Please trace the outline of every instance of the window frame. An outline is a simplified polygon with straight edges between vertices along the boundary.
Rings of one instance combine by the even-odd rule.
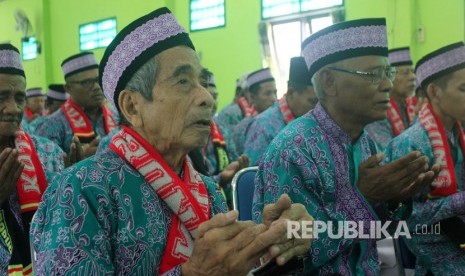
[[[223,18],[224,16],[224,21],[223,25],[221,25],[209,27],[198,29],[192,29],[192,11],[191,7],[192,3],[193,0],[189,0],[189,31],[192,32],[197,32],[202,31],[215,29],[222,28],[226,27],[226,19],[227,21],[226,12],[226,0],[223,0],[223,5],[224,13]]]
[[[107,46],[103,46],[90,49],[82,49],[81,46],[82,45],[81,40],[81,32],[80,32],[82,27],[88,25],[99,23],[109,20],[114,20],[115,24],[115,35],[112,40],[115,38],[118,33],[117,18],[118,17],[114,16],[112,17],[106,18],[93,21],[82,24],[79,24],[78,29],[78,35],[79,47],[80,51],[91,51],[93,50],[106,48],[108,45]]]
[[[325,8],[311,10],[303,11],[301,9],[302,5],[301,0],[299,0],[299,12],[282,15],[264,18],[263,15],[263,4],[264,0],[259,1],[261,5],[260,7],[260,11],[261,21],[267,22],[282,21],[290,20],[306,16],[313,16],[321,14],[331,13],[335,11],[341,10],[345,10],[345,0],[342,0],[342,4],[340,5],[327,7]]]

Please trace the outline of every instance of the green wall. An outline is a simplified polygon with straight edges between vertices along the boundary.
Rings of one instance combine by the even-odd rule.
[[[38,40],[42,42],[42,53],[36,60],[24,62],[29,87],[36,86],[46,87],[50,82],[63,82],[60,64],[64,58],[79,52],[78,35],[78,25],[110,17],[117,17],[117,29],[120,30],[133,20],[161,6],[168,6],[186,29],[189,29],[189,0],[18,0],[6,0],[0,3],[0,41],[8,41],[20,48],[20,33],[15,31],[14,11],[19,8],[25,11],[34,26]],[[386,17],[389,40],[389,48],[411,45],[413,59],[417,60],[427,53],[449,43],[464,40],[465,28],[465,0],[345,0],[346,20],[370,17]],[[234,95],[235,79],[244,73],[261,68],[262,62],[258,31],[258,24],[260,20],[260,0],[232,0],[226,1],[226,27],[194,32],[190,35],[201,57],[203,65],[214,72],[220,94],[219,99],[219,109],[230,103]],[[417,31],[421,27],[424,31],[424,41],[419,41]],[[103,54],[103,48],[94,51],[99,60]]]

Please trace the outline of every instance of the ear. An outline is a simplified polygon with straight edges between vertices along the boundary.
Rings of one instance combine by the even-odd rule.
[[[427,86],[426,90],[427,96],[428,94],[429,100],[433,103],[438,103],[440,95],[440,93],[442,90],[440,87],[433,83],[431,83]]]
[[[325,69],[320,72],[320,82],[324,92],[326,96],[336,96],[337,94],[337,88],[335,79],[334,75],[332,71],[327,69]]]
[[[140,127],[143,125],[142,118],[140,112],[141,97],[140,93],[134,92],[127,90],[122,90],[118,97],[118,103],[122,116],[129,122],[131,126],[136,127]]]

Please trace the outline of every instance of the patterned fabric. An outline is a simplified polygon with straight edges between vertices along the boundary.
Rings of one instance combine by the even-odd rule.
[[[132,166],[143,176],[157,194],[168,206],[173,213],[172,224],[168,236],[167,247],[163,256],[159,272],[162,274],[187,261],[192,253],[195,239],[200,224],[209,220],[209,208],[208,195],[204,184],[200,178],[199,174],[195,171],[190,163],[185,159],[183,165],[183,178],[179,177],[169,166],[163,159],[163,157],[141,136],[129,127],[122,126],[121,131],[114,136],[110,144],[111,149]]]
[[[398,135],[397,132],[401,133],[408,127],[405,127],[411,125],[415,119],[413,101],[409,100],[406,107],[402,107],[405,105],[400,105],[391,100],[391,106],[388,110],[388,118],[378,121],[372,123],[366,126],[365,130],[374,141],[378,149],[382,151],[384,150],[392,139]],[[397,129],[393,127],[393,121],[397,125]]]
[[[63,174],[52,182],[44,195],[31,227],[31,235],[37,255],[36,263],[39,275],[157,275],[167,242],[168,234],[172,221],[173,213],[168,206],[155,192],[140,173],[111,150],[107,149],[66,169]],[[207,177],[201,176],[209,195],[211,215],[226,211],[226,204],[216,184]],[[180,266],[167,273],[167,275],[180,275]]]
[[[429,269],[435,275],[465,275],[465,253],[453,242],[449,238],[442,234],[420,234],[416,235],[412,235],[412,239],[406,239],[407,243],[411,251],[417,256],[416,275],[425,275]],[[465,219],[465,194],[464,190],[465,176],[465,167],[463,162],[463,158],[459,158],[454,166],[455,173],[458,181],[458,192],[449,196],[432,199],[428,199],[428,195],[431,191],[431,187],[427,187],[417,195],[414,198],[412,215],[407,221],[411,234],[416,231],[421,232],[418,227],[422,225],[427,225],[430,229],[440,221],[458,216],[463,220]],[[427,133],[418,120],[414,125],[397,137],[393,139],[386,149],[385,154],[385,162],[388,163],[398,159],[412,151],[417,150],[429,158],[429,165],[432,166],[435,162],[435,158],[432,146]],[[458,157],[462,156],[461,151]]]
[[[385,208],[376,208],[377,213],[357,189],[358,169],[359,164],[375,153],[374,145],[364,132],[357,141],[352,142],[350,136],[341,129],[330,117],[321,105],[317,104],[315,108],[290,124],[273,140],[264,156],[255,180],[255,191],[253,205],[253,217],[256,222],[261,221],[261,215],[264,205],[274,202],[284,193],[288,194],[294,203],[300,203],[307,207],[307,211],[317,220],[324,221],[332,221],[334,226],[338,221],[348,220],[365,222],[363,231],[367,230],[369,222],[382,218],[386,218]],[[375,240],[345,239],[330,239],[326,233],[322,233],[317,239],[313,240],[310,255],[305,264],[306,275],[378,275],[379,265]],[[408,215],[408,210],[405,208],[394,215],[394,219]]]
[[[266,69],[261,69],[256,71],[249,74],[247,78],[247,85],[249,88],[254,85],[257,84],[267,81],[272,80],[274,80],[274,77],[272,76],[270,68],[264,68]]]
[[[61,65],[63,73],[65,77],[65,78],[69,76],[87,69],[98,68],[98,63],[94,54],[90,52],[85,52],[83,53],[77,54],[70,57],[63,61],[62,65]]]
[[[21,212],[20,198],[17,191],[4,202],[0,204],[0,275],[31,275],[32,271],[31,262],[29,237],[28,233],[31,221],[35,208],[27,209],[31,211],[25,212]],[[30,141],[31,141],[41,165],[41,169],[45,174],[46,182],[50,183],[53,177],[64,169],[64,166],[62,158],[63,152],[56,144],[47,139],[29,134]],[[26,162],[30,165],[31,160],[28,162],[23,153],[22,162]],[[24,142],[18,140],[20,143],[19,147],[24,147]],[[26,177],[22,176],[23,180]]]
[[[263,112],[264,113],[259,114],[251,124],[245,138],[244,148],[244,152],[250,159],[251,166],[258,165],[271,142],[281,130],[286,127],[286,123],[277,103],[274,104],[274,105]]]
[[[402,47],[404,48],[391,49],[388,54],[389,62],[391,66],[409,65],[413,64],[411,56],[409,47]]]
[[[254,121],[254,117],[250,116],[246,117],[233,128],[233,141],[234,141],[237,158],[236,159],[242,154],[244,153],[244,149],[246,136],[250,128],[250,124]]]
[[[288,124],[296,118],[290,109],[287,103],[286,97],[285,95],[280,99],[279,98],[278,103],[280,111],[286,123],[287,124]]]
[[[245,97],[240,97],[237,102],[239,106],[241,109],[243,117],[254,116],[258,115],[258,114],[254,107],[249,103]]]
[[[231,160],[236,160],[238,156],[235,150],[235,147],[233,133],[234,126],[236,126],[244,117],[241,109],[239,105],[234,103],[225,107],[214,119],[220,128],[228,146],[228,154]]]
[[[25,130],[29,133],[35,133],[36,129],[40,128],[47,120],[47,116],[40,116],[33,121],[28,124],[28,129]],[[24,116],[23,118],[23,122],[20,124],[23,125],[24,121]]]
[[[13,68],[22,71],[24,70],[23,67],[21,60],[21,57],[19,53],[15,47],[16,51],[11,49],[11,50],[3,48],[0,48],[0,68]]]
[[[41,126],[36,129],[35,134],[49,139],[56,143],[68,154],[70,150],[70,147],[74,133],[67,119],[63,112],[63,110],[59,109],[51,115],[48,118]],[[90,120],[93,130],[96,134],[102,138],[107,134],[106,128],[104,123],[103,116],[99,116],[101,117],[95,122]],[[116,117],[114,121],[119,121]]]

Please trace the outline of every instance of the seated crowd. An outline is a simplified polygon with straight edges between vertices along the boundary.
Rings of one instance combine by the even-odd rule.
[[[0,275],[242,275],[272,267],[282,274],[299,272],[305,275],[379,275],[382,269],[376,241],[384,237],[359,238],[333,234],[348,228],[338,222],[356,222],[361,232],[369,233],[374,222],[405,224],[411,236],[404,240],[416,258],[415,273],[419,275],[465,275],[465,134],[461,126],[465,120],[465,43],[459,42],[444,46],[424,56],[414,66],[408,46],[389,50],[385,18],[368,18],[338,23],[313,34],[302,43],[302,56],[291,58],[287,92],[278,100],[275,80],[269,68],[262,68],[237,78],[234,101],[217,114],[217,90],[214,74],[203,65],[188,34],[167,8],[160,8],[134,21],[121,30],[106,49],[101,62],[89,51],[67,57],[61,65],[65,84],[50,84],[46,94],[39,88],[28,89],[19,51],[9,43],[0,45]],[[240,221],[233,207],[232,180],[240,169],[258,165],[254,186],[252,221]],[[324,222],[329,228],[312,236],[289,236],[289,223],[317,225]],[[414,233],[419,225],[440,228],[440,233]]]

